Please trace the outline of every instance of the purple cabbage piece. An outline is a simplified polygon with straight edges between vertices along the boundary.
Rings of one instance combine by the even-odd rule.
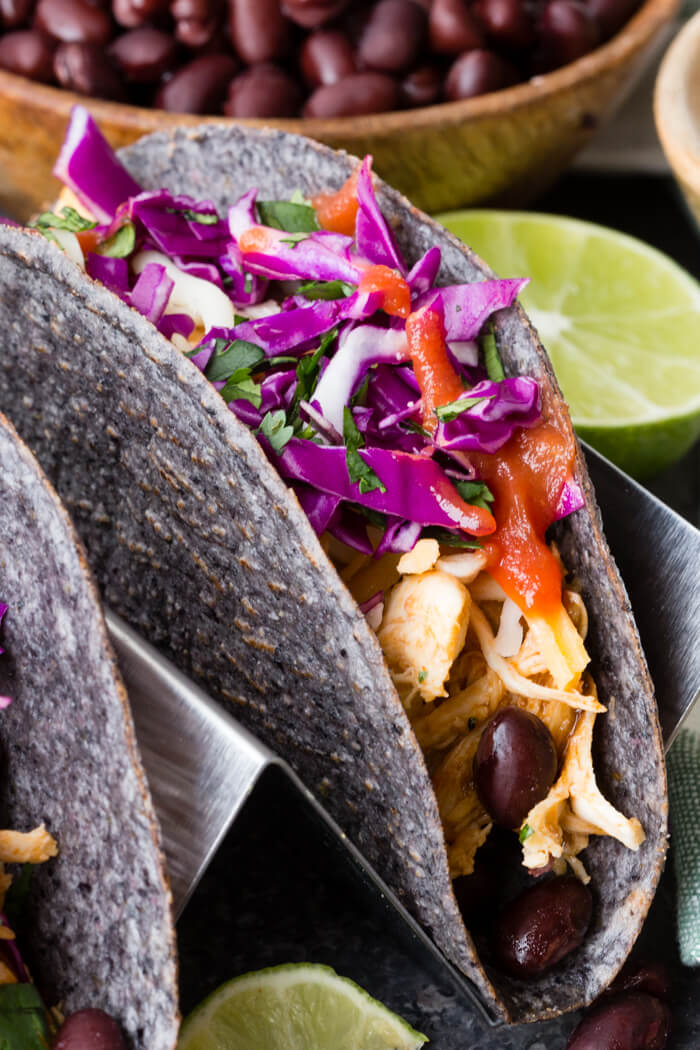
[[[582,487],[576,478],[571,477],[566,482],[563,488],[556,508],[554,521],[559,520],[580,509],[585,505],[585,499]]]
[[[340,498],[318,490],[305,485],[293,485],[300,504],[307,516],[316,534],[320,536],[328,527],[340,505]]]
[[[293,481],[301,481],[331,495],[401,519],[409,519],[422,525],[430,525],[473,532],[482,516],[476,515],[462,500],[440,467],[429,457],[373,447],[360,450],[359,455],[384,484],[386,492],[376,489],[362,494],[358,484],[350,481],[346,459],[346,449],[341,446],[322,446],[293,437],[278,456],[269,453],[282,476]]]
[[[464,394],[466,398],[481,397],[487,399],[465,410],[453,420],[438,425],[435,444],[446,451],[474,451],[494,453],[506,443],[517,428],[533,426],[541,417],[539,387],[536,381],[529,377],[504,378],[501,382],[483,381]]]
[[[195,326],[195,321],[187,314],[177,313],[163,314],[158,326],[160,331],[166,338],[171,339],[176,334],[188,339]]]
[[[408,359],[408,347],[405,331],[381,328],[369,325],[361,325],[351,330],[329,362],[314,392],[314,402],[318,404],[325,418],[342,434],[343,428],[343,411],[353,393],[361,383],[369,367],[379,362],[400,363]]]
[[[21,954],[17,945],[16,939],[3,939],[0,943],[7,953],[11,966],[15,973],[20,983],[31,983],[31,979],[25,967]],[[10,923],[5,915],[0,912],[0,925],[5,927],[11,929]]]
[[[258,221],[256,209],[257,189],[253,188],[243,195],[236,203],[229,207],[227,219],[231,237],[237,242],[242,233],[254,226],[258,225]]]
[[[367,520],[359,514],[341,506],[341,507],[327,527],[329,532],[337,539],[348,546],[366,555],[371,556],[375,553],[367,534]]]
[[[412,309],[416,310],[425,306],[441,307],[447,340],[468,341],[476,338],[489,316],[495,311],[510,306],[530,279],[508,279],[478,282],[470,284],[447,286],[430,290],[419,297]]]
[[[145,231],[149,240],[161,251],[172,258],[183,257],[190,259],[218,259],[225,251],[230,238],[227,224],[220,219],[213,203],[209,201],[198,202],[186,195],[175,195],[164,189],[158,191],[141,193],[129,201],[128,216]],[[210,217],[214,222],[201,222],[191,217],[196,214]]]
[[[361,270],[343,255],[337,254],[329,245],[336,242],[338,235],[315,232],[294,243],[290,243],[294,235],[266,227],[259,226],[266,234],[265,248],[242,252],[245,269],[261,276],[279,280],[294,279],[329,281],[339,280],[357,285],[361,278]]]
[[[86,108],[79,105],[73,107],[66,135],[53,171],[54,175],[70,188],[98,221],[108,223],[113,220],[120,205],[129,199],[141,193],[141,188],[121,164]]]
[[[262,421],[262,415],[255,407],[252,403],[246,400],[232,400],[228,405],[229,410],[243,423],[252,429],[257,429],[260,425]]]
[[[296,370],[292,369],[274,373],[266,377],[260,386],[261,396],[260,414],[264,416],[267,412],[282,408],[286,410],[290,407],[296,387],[297,379]]]
[[[266,279],[253,274],[244,272],[243,265],[243,255],[235,242],[230,241],[225,252],[219,259],[220,266],[231,279],[231,285],[228,291],[231,299],[237,307],[255,305],[263,300],[267,291],[268,283]]]
[[[422,295],[432,288],[437,277],[441,263],[441,249],[437,246],[433,246],[417,261],[406,277],[406,281],[409,287],[412,299]]]
[[[199,260],[190,260],[176,256],[172,258],[178,269],[187,274],[206,281],[213,284],[223,291],[224,289],[222,278],[217,265]]]
[[[405,553],[413,549],[420,536],[422,525],[409,520],[399,520],[389,524],[376,551],[377,556],[387,553]]]
[[[384,598],[384,590],[379,590],[366,601],[360,604],[359,608],[362,613],[366,615],[374,608],[383,602]]]
[[[156,326],[158,326],[169,300],[174,284],[173,280],[168,275],[164,266],[156,263],[148,263],[139,276],[130,295],[130,304]]]
[[[372,264],[384,265],[397,270],[406,277],[407,268],[395,239],[378,205],[374,191],[371,173],[371,157],[366,156],[358,173],[356,194],[357,192],[358,208],[355,229],[355,242],[357,253]]]
[[[113,258],[88,251],[86,258],[86,269],[89,276],[104,285],[123,300],[128,302],[130,289],[129,278],[129,269],[127,260],[123,258]]]

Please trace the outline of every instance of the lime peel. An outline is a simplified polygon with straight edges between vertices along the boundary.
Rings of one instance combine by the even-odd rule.
[[[210,994],[186,1019],[181,1029],[178,1050],[418,1050],[428,1039],[372,997],[352,980],[338,975],[331,967],[315,964],[299,963],[281,965],[242,975],[229,981]]]
[[[568,403],[577,432],[626,471],[643,479],[679,459],[700,435],[700,357],[697,346],[700,327],[700,284],[665,254],[625,234],[589,222],[546,214],[475,209],[444,214],[436,218],[477,252],[503,277],[531,277],[519,298],[541,335]]]

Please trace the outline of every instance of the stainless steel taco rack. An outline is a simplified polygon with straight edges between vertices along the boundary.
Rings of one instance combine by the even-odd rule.
[[[445,958],[285,762],[258,741],[118,618],[107,612],[107,622],[131,700],[137,736],[161,826],[177,917],[181,914],[225,838],[272,770],[310,815],[339,867],[346,867],[424,973],[434,975],[459,1005],[462,1036],[470,1041],[454,1043],[454,1047],[539,1047],[532,1026],[526,1026],[530,1034],[499,1033],[497,1045],[487,1033],[500,1025],[471,984]],[[587,450],[589,466],[602,510],[607,536],[628,590],[657,690],[664,738],[667,748],[700,692],[700,532],[592,450]],[[475,1028],[464,1031],[465,1018],[473,1017]]]

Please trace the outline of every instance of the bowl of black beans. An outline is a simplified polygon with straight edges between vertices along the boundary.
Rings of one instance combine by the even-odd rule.
[[[521,204],[551,183],[614,107],[664,24],[675,14],[677,0],[190,0],[0,0],[0,207],[23,219],[56,192],[49,174],[73,103],[85,101],[115,146],[124,146],[149,130],[209,120],[280,126],[359,154],[373,153],[377,172],[429,212],[486,200]]]

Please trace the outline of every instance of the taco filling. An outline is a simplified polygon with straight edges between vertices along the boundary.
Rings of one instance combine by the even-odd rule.
[[[308,199],[258,200],[254,186],[221,217],[212,203],[160,190],[144,192],[120,164],[85,110],[77,107],[55,170],[65,187],[54,212],[41,214],[34,224],[79,265],[145,316],[203,372],[238,418],[254,431],[266,455],[292,489],[344,581],[373,628],[430,770],[445,831],[452,877],[468,876],[495,823],[518,834],[526,869],[571,870],[583,883],[589,879],[580,855],[593,835],[608,835],[635,851],[645,839],[640,821],[613,808],[596,785],[591,748],[595,716],[604,714],[586,652],[587,613],[575,579],[571,580],[547,531],[551,523],[581,508],[584,498],[574,474],[575,450],[565,422],[552,410],[543,411],[538,382],[529,376],[505,376],[490,320],[494,312],[513,304],[525,280],[490,280],[446,287],[436,285],[442,252],[435,245],[409,270],[375,198],[369,157],[340,190]],[[495,773],[497,718],[505,709],[525,713],[520,740],[543,740],[544,762],[529,770],[526,743],[502,784]]]

